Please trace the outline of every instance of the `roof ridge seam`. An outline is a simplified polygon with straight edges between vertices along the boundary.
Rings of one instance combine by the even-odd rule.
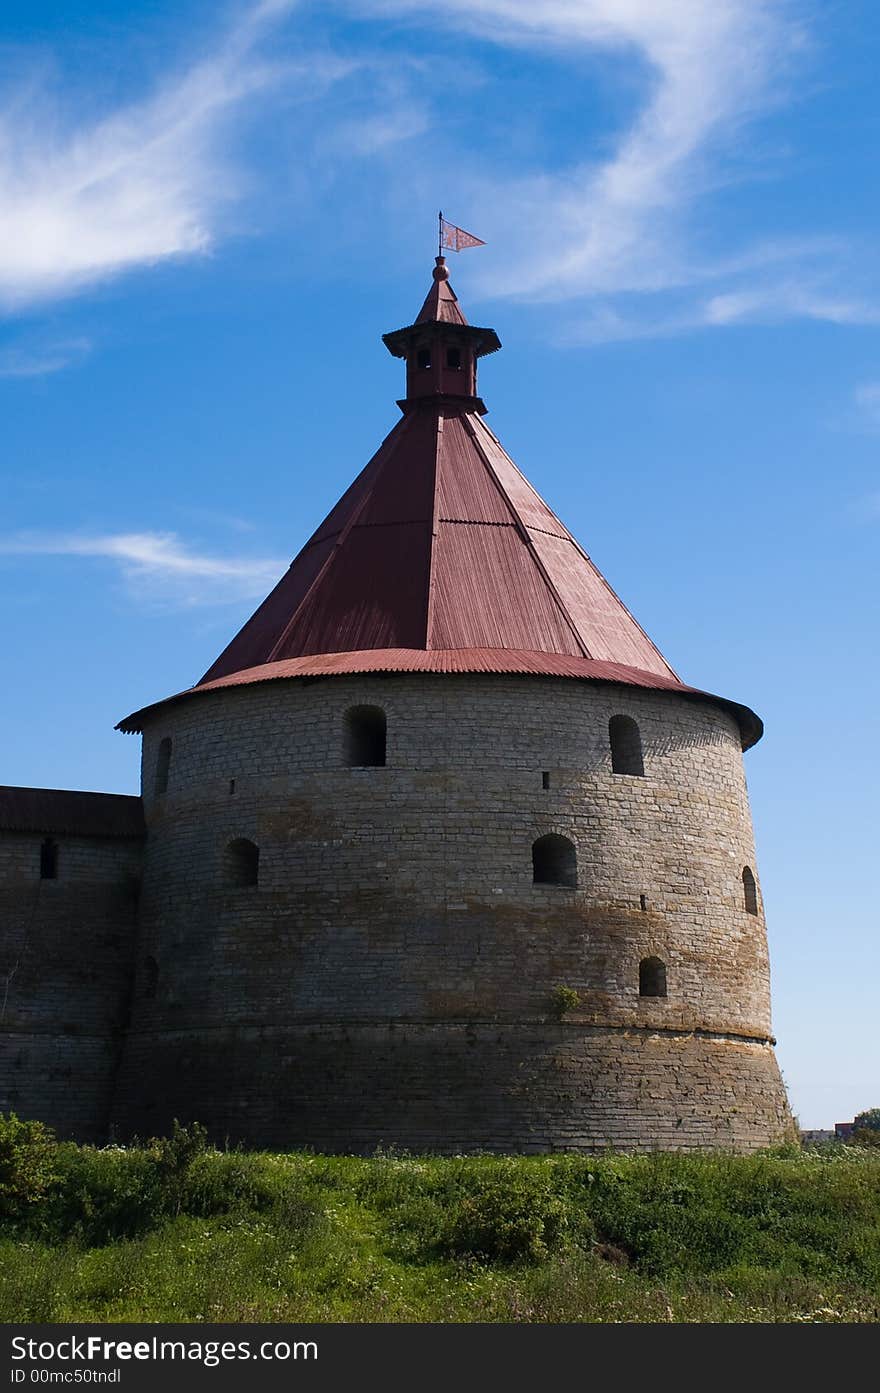
[[[538,527],[532,524],[527,524],[529,532],[535,532],[562,540],[567,540],[572,541],[574,540],[563,524],[560,524],[563,530],[562,533],[550,531],[550,529]]]
[[[491,468],[471,426],[471,420],[475,413],[465,412],[455,418],[461,422],[463,428],[470,437],[472,443],[476,446],[478,455],[484,469],[488,473],[490,481],[502,503],[509,513],[512,521],[508,524],[498,524],[521,527],[522,525],[511,502]]]
[[[517,525],[514,519],[508,522],[496,520],[479,519],[439,516],[438,521],[446,524],[453,525],[480,526],[502,528],[507,527],[516,528]]]
[[[356,522],[353,526],[361,529],[382,528],[404,526],[430,525],[430,520],[425,517],[415,517],[413,518],[403,518],[384,521],[380,520],[372,521]]]
[[[435,601],[435,546],[438,532],[439,492],[439,481],[441,446],[444,436],[444,419],[442,413],[437,416],[437,428],[435,432],[432,489],[432,512],[427,574],[427,590],[424,638],[426,650],[431,648]]]
[[[350,534],[373,495],[377,480],[374,478],[347,521],[335,536],[334,544],[278,638],[267,656],[266,662],[275,661],[278,651],[290,635],[298,618],[311,596],[332,567],[344,542]],[[374,463],[377,475],[381,475],[389,457],[399,445],[400,439],[406,432],[408,419],[405,415],[391,431],[377,451],[371,462],[365,468],[365,472]],[[390,441],[396,436],[393,447]]]
[[[678,681],[683,681],[614,589],[603,573],[561,521],[557,519],[566,536],[612,597],[626,614],[656,654],[668,672]],[[555,518],[555,513],[522,472],[489,427],[482,420],[478,423],[495,441],[507,461]],[[534,528],[535,532],[544,530],[539,528]]]
[[[477,435],[476,422],[466,415],[462,418],[487,469],[515,518],[528,553],[542,578],[563,620],[581,651],[582,656],[591,659],[592,655],[562,600],[537,552],[527,527],[513,501],[502,487],[489,457]]]
[[[390,448],[393,438],[403,431],[405,417],[389,431],[376,450],[342,496],[296,554],[285,572],[257,609],[233,637],[215,661],[194,686],[198,686],[209,680],[218,680],[210,675],[235,649],[242,637],[273,598],[299,560],[315,547],[333,543],[327,556],[318,569],[301,600],[274,644],[266,661],[273,660],[279,646],[289,634],[295,620],[312,594],[318,581],[325,575],[328,565],[333,559],[343,528],[319,537],[327,521],[340,506],[344,498],[356,489],[360,481]]]

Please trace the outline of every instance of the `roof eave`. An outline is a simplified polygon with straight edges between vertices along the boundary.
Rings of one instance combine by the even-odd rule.
[[[463,413],[471,413],[481,416],[488,414],[488,409],[481,397],[462,395],[436,391],[421,393],[417,396],[399,399],[396,403],[404,415],[426,405],[436,408],[444,408]]]
[[[185,690],[136,711],[119,722],[115,728],[123,733],[140,733],[155,714],[187,698],[235,687],[280,680],[310,680],[338,676],[419,673],[426,675],[480,675],[539,676],[588,681],[669,693],[691,699],[708,701],[726,710],[738,724],[743,752],[754,746],[764,734],[763,721],[751,708],[727,698],[639,669],[556,654],[506,650],[471,650],[423,650],[365,650],[361,652],[308,655],[246,669]]]
[[[441,331],[452,339],[470,341],[474,348],[475,357],[479,358],[500,350],[502,345],[498,336],[494,329],[438,320],[407,326],[382,335],[382,341],[394,357],[405,358],[412,342],[425,337],[426,330]]]

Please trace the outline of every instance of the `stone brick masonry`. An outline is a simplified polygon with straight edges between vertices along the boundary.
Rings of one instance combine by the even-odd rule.
[[[738,732],[730,715],[708,701],[600,683],[516,676],[404,674],[270,682],[199,695],[157,712],[144,734],[143,789],[148,830],[132,1016],[111,1116],[119,1134],[165,1130],[173,1117],[204,1120],[215,1136],[256,1145],[368,1151],[380,1144],[435,1150],[761,1146],[779,1139],[791,1124],[770,1038],[768,961],[763,917],[744,908],[742,870],[756,863]],[[389,724],[386,767],[347,768],[342,731],[346,710],[361,703],[383,707]],[[547,832],[569,837],[577,849],[577,888],[532,883],[532,843]],[[636,719],[644,746],[645,776],[612,774],[607,722],[617,713]],[[260,847],[257,886],[226,884],[224,849],[240,837]],[[666,964],[668,996],[639,996],[639,962],[656,956]],[[167,793],[155,796],[155,771],[161,739],[173,741]],[[578,992],[579,1005],[557,1019],[552,994],[561,985]]]
[[[136,931],[136,914],[142,852],[139,840],[59,835],[58,879],[40,879],[40,832],[0,832],[0,1110],[51,1122],[62,1135],[97,1141],[106,1139],[113,1084],[128,1007]]]

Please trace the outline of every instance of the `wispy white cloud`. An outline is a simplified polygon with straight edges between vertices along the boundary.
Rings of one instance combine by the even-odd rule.
[[[450,0],[430,8],[415,0],[336,0],[321,9],[318,30],[332,33],[334,11],[394,22],[394,47],[383,56],[376,26],[364,25],[355,58],[308,51],[310,6],[290,32],[284,22],[299,19],[299,0],[240,1],[239,17],[206,57],[164,80],[150,96],[97,118],[82,117],[38,83],[0,94],[0,307],[17,308],[74,291],[131,269],[207,252],[229,227],[229,206],[249,189],[244,160],[234,161],[232,133],[258,109],[283,114],[286,102],[313,101],[315,116],[297,128],[297,157],[287,175],[308,202],[370,169],[371,196],[390,209],[436,191],[437,167],[425,158],[426,135],[453,173],[457,215],[505,254],[471,263],[486,294],[561,304],[559,317],[571,339],[625,338],[805,317],[837,323],[874,323],[880,316],[880,291],[856,282],[852,249],[828,237],[736,239],[732,219],[707,250],[712,198],[725,185],[768,170],[750,135],[754,120],[787,99],[809,41],[800,19],[808,0]],[[497,154],[482,156],[478,133],[446,119],[459,65],[434,61],[429,46],[401,41],[402,23],[458,31],[464,64],[480,65],[471,40],[540,52],[559,65],[606,55],[641,86],[641,102],[619,131],[599,133],[572,108],[563,163],[557,139],[553,159],[541,160],[540,111],[521,175],[500,172]],[[492,67],[478,73],[488,92]]]
[[[704,317],[707,324],[719,325],[753,322],[774,322],[793,317],[821,320],[838,324],[870,324],[880,322],[880,305],[867,298],[840,293],[811,281],[784,281],[729,291],[711,297],[704,305]]]
[[[691,274],[678,234],[681,211],[719,174],[705,163],[710,149],[768,103],[797,38],[796,30],[780,21],[778,6],[758,0],[593,0],[450,0],[430,12],[434,22],[453,24],[496,43],[521,44],[573,54],[602,50],[646,64],[650,74],[642,109],[607,159],[578,158],[563,173],[531,175],[507,185],[501,203],[494,188],[481,210],[491,231],[505,229],[505,244],[519,240],[521,253],[509,285],[499,278],[495,288],[544,297],[656,289],[689,281]],[[363,7],[373,12],[425,13],[413,0],[363,0]]]
[[[6,346],[0,349],[0,378],[32,378],[52,374],[80,363],[92,350],[91,340],[83,336],[39,344]]]
[[[620,305],[611,300],[604,300],[578,317],[571,318],[557,336],[558,341],[574,345],[603,343],[644,338],[664,338],[695,330],[742,325],[774,325],[793,319],[810,319],[840,325],[870,325],[880,323],[880,304],[854,298],[835,298],[805,284],[801,286],[770,286],[732,291],[703,300],[691,297],[683,304],[656,306],[633,303],[634,297],[627,297],[627,304]],[[880,425],[880,406],[878,402],[877,421]]]
[[[613,338],[804,317],[840,323],[873,322],[880,316],[880,298],[871,289],[854,288],[844,248],[827,238],[766,240],[734,250],[704,252],[697,244],[694,225],[705,226],[708,201],[719,188],[766,168],[750,143],[749,124],[788,97],[809,41],[798,15],[805,8],[795,0],[544,0],[451,0],[429,10],[414,0],[349,0],[361,13],[409,18],[417,24],[450,26],[495,44],[529,47],[562,61],[604,52],[644,75],[642,104],[628,126],[597,154],[578,149],[578,113],[571,112],[571,158],[564,169],[534,170],[513,178],[473,166],[473,177],[459,183],[467,214],[482,237],[505,246],[505,257],[479,267],[482,288],[491,294],[565,303],[580,313],[582,337]]]
[[[329,151],[345,150],[346,156],[372,156],[387,153],[404,142],[417,139],[429,129],[429,119],[427,111],[411,104],[396,106],[358,120],[339,122],[326,144]]]
[[[116,564],[132,596],[148,604],[187,606],[227,602],[261,596],[276,583],[288,563],[278,559],[244,557],[213,556],[196,551],[173,532],[155,532],[98,534],[22,532],[0,539],[0,557],[50,556],[105,560]]]
[[[230,118],[283,81],[289,86],[294,78],[298,100],[323,92],[347,67],[331,57],[310,55],[297,63],[273,61],[263,51],[273,27],[295,8],[296,0],[264,0],[244,12],[213,53],[168,80],[153,95],[95,118],[77,117],[43,81],[21,79],[14,89],[0,92],[0,305],[13,309],[63,295],[133,268],[152,265],[172,257],[205,253],[211,246],[220,209],[238,193],[242,178],[223,149]]]

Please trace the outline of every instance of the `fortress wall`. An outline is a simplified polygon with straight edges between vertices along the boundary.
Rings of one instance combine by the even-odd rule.
[[[0,1111],[49,1122],[63,1136],[104,1140],[121,1032],[127,1014],[142,848],[138,840],[52,834],[59,847],[58,879],[40,879],[41,833],[0,832]]]
[[[113,1115],[122,1129],[155,1130],[172,1106],[210,1123],[216,1133],[264,1144],[369,1149],[383,1139],[414,1148],[766,1144],[785,1126],[785,1098],[770,1046],[768,966],[763,918],[745,912],[740,871],[755,860],[738,733],[731,717],[714,705],[669,694],[559,679],[419,674],[268,683],[204,695],[171,707],[144,735],[144,795],[149,834],[133,1023]],[[379,704],[388,716],[388,765],[382,769],[344,767],[343,713],[354,704]],[[548,831],[568,836],[578,849],[577,889],[532,884],[531,842]],[[646,777],[612,774],[607,723],[612,714],[631,714],[642,729]],[[260,846],[259,884],[239,889],[223,884],[223,848],[239,836]],[[639,997],[638,961],[655,954],[667,964],[668,997]],[[168,791],[152,794],[158,742],[173,740]],[[581,1004],[560,1023],[552,1013],[552,993],[560,984],[577,990]]]
[[[516,1152],[728,1149],[745,1152],[776,1143],[790,1134],[791,1123],[771,1046],[737,1038],[703,1037],[686,1032],[616,1031],[545,1019],[509,1025],[495,1021],[309,1025],[297,1028],[226,1027],[204,1034],[185,1031],[131,1038],[124,1114],[144,1132],[167,1133],[174,1119],[202,1122],[218,1142],[237,1141],[257,1148],[371,1154],[378,1146],[420,1153]],[[162,1089],[155,1087],[157,1061],[163,1070]]]

